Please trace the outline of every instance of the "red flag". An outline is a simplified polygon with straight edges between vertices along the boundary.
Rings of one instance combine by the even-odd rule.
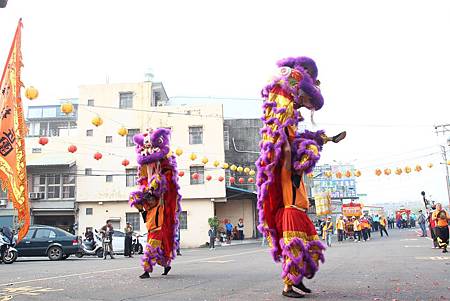
[[[0,116],[1,120],[0,133],[0,178],[2,182],[3,189],[7,189],[9,199],[11,200],[18,213],[19,231],[19,241],[27,234],[30,222],[30,214],[28,202],[27,175],[26,169],[25,148],[26,125],[24,120],[23,109],[20,92],[22,85],[20,78],[20,74],[22,65],[21,48],[21,36],[22,22],[20,19],[17,28],[0,83]]]

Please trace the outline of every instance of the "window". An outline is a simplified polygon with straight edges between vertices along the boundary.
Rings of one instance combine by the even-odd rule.
[[[229,128],[228,126],[224,126],[224,137],[223,135],[224,143],[224,148],[225,150],[229,150],[230,149],[229,132]]]
[[[42,151],[42,149],[40,148],[32,148],[32,153],[41,153]]]
[[[182,211],[181,213],[180,211],[179,220],[179,225],[180,229],[187,229],[187,211]]]
[[[94,106],[94,99],[88,99],[88,104],[86,105],[90,106]]]
[[[37,229],[36,233],[34,238],[39,239],[56,238],[56,234],[53,230],[47,229]]]
[[[131,224],[133,228],[134,231],[140,231],[140,214],[138,213],[126,213],[126,222]]]
[[[42,118],[42,108],[40,107],[29,107],[28,110],[28,118]]]
[[[90,168],[86,168],[85,171],[85,175],[89,175],[88,176],[92,175],[92,169]]]
[[[56,117],[56,107],[46,107],[48,108],[43,108],[42,112],[42,116],[43,118],[47,118]]]
[[[106,136],[106,141],[104,142],[108,143],[112,143],[112,136]]]
[[[126,185],[127,187],[131,187],[136,185],[137,177],[137,170],[136,168],[132,168],[130,169],[126,169]]]
[[[128,133],[126,139],[126,145],[127,147],[131,147],[135,146],[133,138],[134,135],[139,133],[140,131],[140,129],[128,129]]]
[[[72,173],[68,174],[64,174],[63,177],[63,185],[62,190],[63,188],[63,194],[62,198],[65,199],[70,199],[75,198],[76,182],[75,176],[76,170],[76,168],[74,168],[70,171]]]
[[[86,215],[93,215],[93,208],[86,208],[85,213],[86,211]]]
[[[91,136],[89,137],[93,136],[93,130],[91,129],[87,130],[86,131],[86,136]]]
[[[45,193],[46,179],[45,175],[32,175],[32,183],[31,192],[32,192],[39,193],[37,192]]]
[[[204,167],[202,166],[191,166],[190,169],[190,184],[192,185],[203,184],[204,182]],[[194,179],[193,180],[192,175],[196,173],[199,175],[198,179]]]
[[[58,174],[47,174],[47,198],[50,199],[55,199],[60,198],[61,182],[61,176]]]
[[[119,95],[120,100],[119,103],[119,108],[123,109],[132,108],[133,106],[133,92],[120,92]]]
[[[156,103],[161,100],[161,92],[159,91],[155,91],[154,93],[154,97],[155,103]]]
[[[203,127],[199,126],[194,126],[196,127],[189,127],[189,144],[202,144],[203,142]]]
[[[113,176],[111,175],[106,175],[106,182],[113,182]]]

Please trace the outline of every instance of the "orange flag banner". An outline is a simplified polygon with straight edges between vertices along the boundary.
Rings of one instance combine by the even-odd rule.
[[[12,202],[18,213],[19,231],[18,235],[20,240],[27,234],[30,222],[30,214],[28,200],[27,178],[25,152],[25,137],[27,132],[24,117],[21,96],[21,90],[22,84],[20,78],[20,74],[22,66],[21,47],[21,36],[22,22],[20,19],[17,28],[0,83],[0,116],[1,120],[0,133],[0,177],[2,184],[2,189],[6,188],[9,198]]]

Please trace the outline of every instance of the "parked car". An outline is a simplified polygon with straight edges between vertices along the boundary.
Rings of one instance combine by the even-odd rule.
[[[117,230],[114,230],[113,239],[113,249],[114,253],[119,254],[124,254],[125,240],[125,233],[121,231]],[[146,245],[147,241],[147,233],[140,235],[135,235],[133,236],[132,245],[135,249],[133,250],[135,254],[141,254],[143,253],[143,249]],[[137,244],[137,241],[139,241],[139,244]],[[138,238],[138,240],[135,239]]]
[[[50,260],[60,260],[67,259],[70,255],[74,254],[79,250],[80,246],[78,238],[74,235],[56,227],[41,225],[31,225],[27,234],[16,246],[18,252],[20,257],[48,256]]]

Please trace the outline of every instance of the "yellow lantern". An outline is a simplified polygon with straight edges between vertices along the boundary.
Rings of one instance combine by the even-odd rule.
[[[181,148],[177,148],[175,152],[175,153],[177,156],[181,156],[183,154],[183,150]]]
[[[62,112],[66,114],[68,114],[72,113],[74,108],[73,109],[73,104],[69,102],[67,103],[65,103],[61,104],[60,108],[61,112]]]
[[[401,175],[403,171],[401,168],[397,168],[395,172],[397,175]]]
[[[391,169],[387,168],[384,170],[384,174],[386,175],[390,175],[391,173]]]
[[[227,163],[223,163],[222,168],[224,169],[228,169],[229,168],[229,164]]]
[[[376,169],[375,172],[376,175],[379,176],[382,174],[381,170],[380,169]]]
[[[93,118],[92,121],[91,121],[93,125],[97,127],[103,124],[103,121],[101,117],[97,116]]]
[[[405,168],[405,172],[408,174],[412,171],[411,167],[407,166]]]
[[[250,172],[250,168],[246,167],[244,169],[244,173],[247,174]]]
[[[237,169],[237,172],[242,173],[243,171],[243,167],[239,166]]]
[[[37,89],[32,86],[31,86],[26,89],[25,96],[30,100],[36,99],[38,97],[39,93]]]
[[[232,171],[236,171],[237,170],[237,166],[233,164],[232,166],[231,164],[230,170]]]
[[[328,178],[331,178],[332,176],[332,172],[330,171],[325,171],[324,175]]]
[[[355,172],[355,176],[358,177],[362,176],[361,175],[361,171],[360,170],[356,170]]]
[[[209,161],[208,158],[204,157],[202,160],[202,163],[206,165],[208,162]]]
[[[313,173],[308,173],[307,176],[309,178],[313,178],[314,177]]]
[[[190,156],[190,160],[194,161],[195,160],[197,159],[197,155],[194,153],[193,152]]]
[[[250,176],[253,176],[257,173],[253,170],[250,170],[249,173]]]
[[[416,172],[420,172],[422,169],[423,168],[419,165],[416,165],[415,170]]]
[[[122,127],[118,130],[118,134],[123,137],[124,135],[125,137],[128,133],[128,129],[124,127]]]
[[[432,163],[428,163],[427,166],[428,168],[432,168],[433,166],[433,164]]]
[[[450,160],[448,160],[447,163],[447,165],[450,165]]]
[[[220,162],[216,160],[213,162],[214,167],[218,167],[220,164]]]

